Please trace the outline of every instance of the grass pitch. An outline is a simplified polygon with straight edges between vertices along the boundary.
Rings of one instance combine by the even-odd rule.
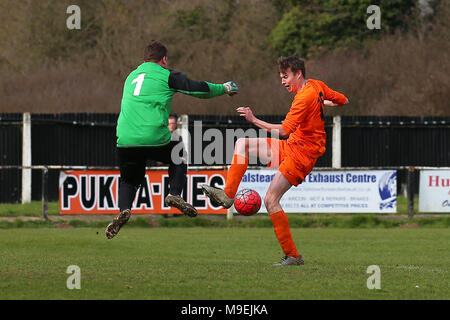
[[[0,265],[0,299],[217,299],[238,300],[257,299],[448,299],[450,284],[449,275],[450,257],[449,253],[450,235],[448,228],[442,229],[316,229],[294,228],[292,232],[296,245],[305,258],[305,266],[273,267],[272,263],[277,262],[282,256],[282,252],[271,228],[129,228],[125,226],[116,238],[109,240],[104,239],[103,228],[54,229],[50,228],[14,229],[4,229],[0,231],[1,260]],[[66,270],[69,265],[78,265],[81,270],[81,289],[68,290],[66,286],[67,277]],[[369,265],[378,265],[381,270],[381,290],[369,290],[366,285],[369,275],[366,271]]]
[[[0,203],[0,217],[6,217],[33,216],[38,217],[42,216],[42,201],[31,201],[33,202],[22,204]],[[397,214],[408,214],[408,201],[403,195],[397,195]],[[60,215],[59,201],[53,201],[48,203],[48,216],[56,216]],[[419,213],[418,210],[418,197],[415,197],[414,202],[415,214]],[[343,214],[336,213],[334,214],[338,216]],[[308,215],[303,213],[300,215]],[[382,213],[377,215],[383,215]]]

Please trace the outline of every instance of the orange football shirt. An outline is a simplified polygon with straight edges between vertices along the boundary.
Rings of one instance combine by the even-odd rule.
[[[325,151],[326,135],[324,127],[324,107],[323,100],[329,100],[338,104],[345,104],[347,98],[342,94],[327,87],[325,83],[321,81],[312,79],[308,79],[304,88],[299,92],[295,96],[290,109],[282,124],[283,129],[289,136],[286,143],[293,149],[303,153],[312,158],[318,158],[323,155]],[[294,157],[296,152],[292,152]]]

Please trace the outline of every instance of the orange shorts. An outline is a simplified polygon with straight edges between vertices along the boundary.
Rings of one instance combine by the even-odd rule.
[[[304,154],[300,148],[291,147],[291,146],[287,144],[287,140],[281,140],[273,138],[266,138],[267,142],[271,149],[272,159],[268,166],[275,169],[277,168],[292,185],[296,186],[302,183],[304,179],[312,170],[317,160]],[[295,152],[295,158],[293,155]]]

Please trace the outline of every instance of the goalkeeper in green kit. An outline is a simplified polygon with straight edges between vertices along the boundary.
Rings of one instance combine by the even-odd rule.
[[[131,216],[131,207],[138,189],[145,179],[146,160],[154,160],[168,164],[169,186],[169,194],[164,200],[166,205],[176,208],[189,217],[197,216],[197,210],[180,196],[186,180],[187,167],[186,160],[177,152],[171,152],[180,141],[171,141],[171,133],[168,127],[168,119],[171,111],[173,95],[178,92],[200,98],[212,98],[225,94],[232,95],[238,93],[238,88],[236,84],[230,81],[223,84],[215,84],[204,81],[195,81],[188,78],[184,73],[168,69],[167,64],[167,49],[161,42],[153,40],[145,49],[143,63],[130,73],[125,81],[120,113],[117,124],[117,149],[120,170],[119,189],[119,204],[120,214],[106,227],[105,234],[109,240],[114,237]]]

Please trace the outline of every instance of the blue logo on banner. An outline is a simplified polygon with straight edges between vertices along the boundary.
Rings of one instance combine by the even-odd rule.
[[[394,171],[393,173],[389,172],[385,173],[381,178],[379,182],[379,192],[381,200],[380,205],[380,210],[391,208],[395,208],[396,206],[397,193],[396,186],[396,172]]]

